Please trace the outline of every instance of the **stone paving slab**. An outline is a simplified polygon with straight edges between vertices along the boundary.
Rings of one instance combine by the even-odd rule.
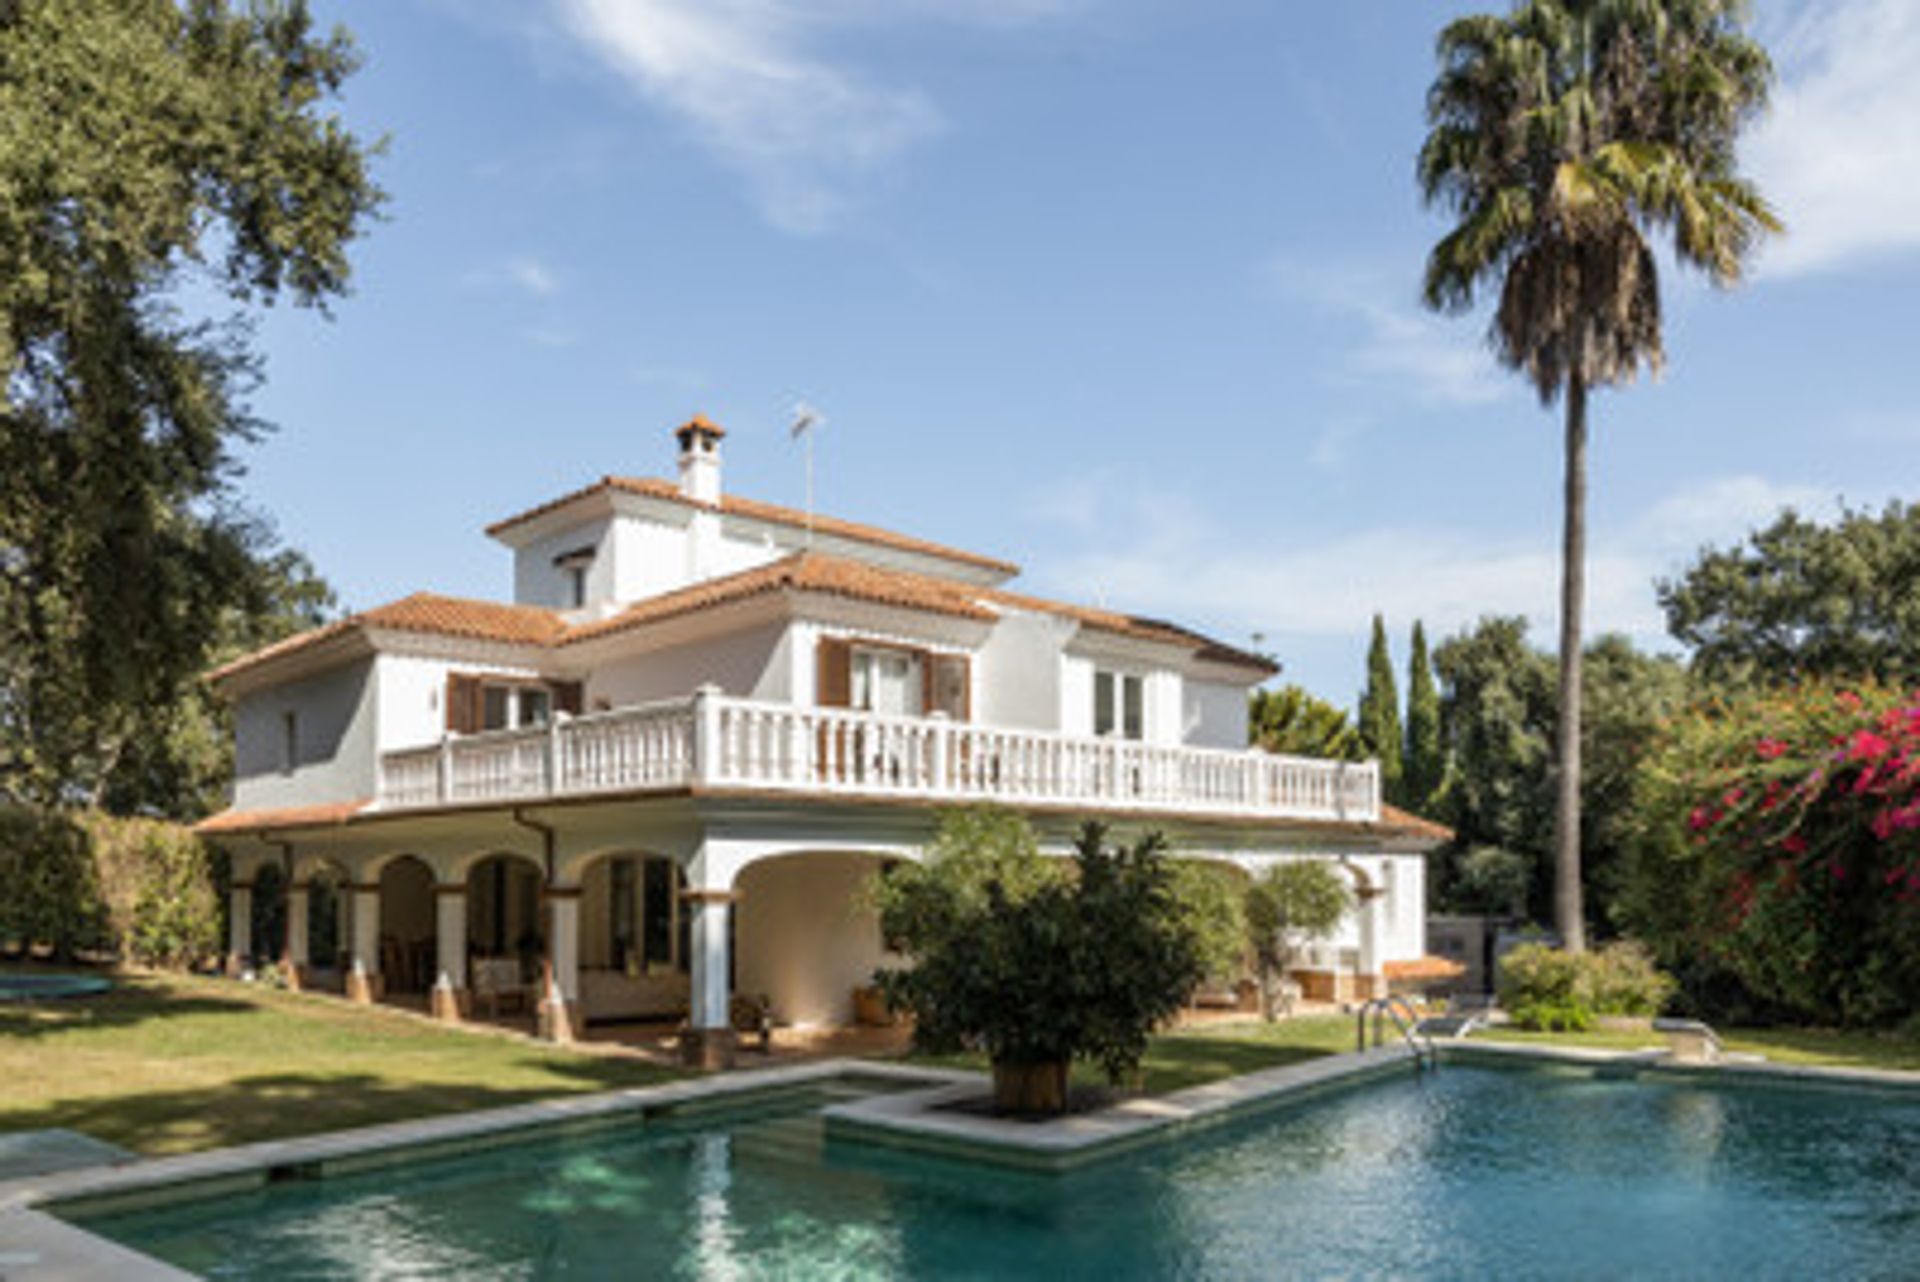
[[[1042,1171],[1065,1170],[1198,1127],[1299,1100],[1311,1093],[1414,1067],[1416,1052],[1402,1044],[1315,1059],[1214,1082],[1159,1097],[1132,1099],[1098,1111],[1043,1121],[1017,1120],[962,1111],[954,1106],[982,1095],[990,1086],[985,1076],[934,1088],[848,1102],[822,1110],[829,1139],[852,1139]]]
[[[0,1282],[188,1282],[194,1276],[43,1213],[18,1208],[0,1212]]]
[[[138,1155],[120,1147],[73,1130],[52,1128],[48,1129],[0,1133],[0,1180],[10,1180],[54,1173],[59,1171],[122,1164],[138,1160]]]
[[[1730,1059],[1714,1063],[1678,1062],[1665,1050],[1639,1051],[1483,1041],[1443,1043],[1438,1047],[1442,1060],[1547,1064],[1556,1063],[1632,1070],[1636,1075],[1678,1079],[1692,1079],[1715,1084],[1790,1085],[1831,1088],[1871,1088],[1901,1092],[1920,1092],[1920,1072],[1886,1069],[1810,1065]]]

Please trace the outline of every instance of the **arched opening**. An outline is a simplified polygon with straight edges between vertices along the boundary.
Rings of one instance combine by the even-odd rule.
[[[875,915],[862,904],[861,887],[895,860],[869,853],[845,851],[809,851],[783,855],[751,863],[736,879],[737,898],[731,920],[735,935],[736,993],[764,999],[776,1023],[803,1029],[847,1026],[856,1022],[856,991],[869,987],[875,968],[900,960],[886,948]]]
[[[683,881],[680,866],[670,858],[636,852],[620,852],[596,858],[580,872],[579,973],[581,1014],[588,1023],[603,1024],[678,1021],[689,1011],[689,916],[681,900]]]
[[[379,958],[386,991],[391,994],[425,994],[435,979],[437,933],[434,873],[424,861],[409,854],[390,861],[381,869],[379,877]]]
[[[541,901],[542,870],[532,861],[519,855],[495,854],[484,857],[470,867],[467,877],[469,983],[477,1008],[494,1017],[507,1010],[532,1015],[536,985],[546,951],[547,929]]]
[[[255,873],[251,898],[251,956],[257,966],[278,961],[285,954],[286,940],[287,877],[278,862],[263,863]]]
[[[307,937],[309,982],[315,986],[337,990],[343,989],[350,948],[351,915],[348,905],[347,890],[351,883],[343,867],[328,861],[310,870],[305,879],[307,890]]]

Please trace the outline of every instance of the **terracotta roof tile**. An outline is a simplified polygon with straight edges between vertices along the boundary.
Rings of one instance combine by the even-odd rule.
[[[244,810],[229,809],[204,819],[194,826],[194,832],[208,836],[234,833],[336,825],[345,823],[371,803],[367,798],[341,802],[279,808],[264,808]]]
[[[1164,622],[979,586],[948,578],[886,568],[823,553],[807,552],[641,600],[605,619],[569,627],[559,613],[539,607],[493,603],[421,593],[347,617],[244,656],[208,674],[217,681],[353,631],[374,628],[517,644],[547,649],[587,641],[770,592],[790,590],[823,593],[876,604],[984,621],[997,617],[995,607],[1050,613],[1074,620],[1089,628],[1183,648],[1198,656],[1272,672],[1272,661],[1227,647],[1195,632]]]
[[[986,621],[996,617],[974,599],[979,590],[950,580],[882,568],[819,553],[798,553],[772,563],[642,600],[610,618],[570,629],[561,642],[570,645],[760,594],[781,590],[814,591],[868,602]]]
[[[1400,808],[1383,802],[1381,806],[1381,825],[1416,835],[1433,838],[1439,841],[1452,841],[1456,835],[1453,829]]]
[[[1427,955],[1418,959],[1405,961],[1387,961],[1382,964],[1382,973],[1386,979],[1406,981],[1427,980],[1439,981],[1457,978],[1465,974],[1466,967],[1460,962],[1433,955]]]
[[[804,511],[734,495],[723,495],[717,505],[705,503],[683,494],[677,485],[662,478],[605,476],[596,482],[486,527],[486,533],[495,536],[516,526],[593,495],[607,491],[624,492],[795,528],[805,528],[810,520]],[[814,513],[811,519],[812,529],[825,534],[974,565],[1007,576],[1018,574],[1019,567],[1009,562],[878,527]]]
[[[557,613],[538,607],[471,600],[421,592],[391,603],[357,613],[291,637],[227,663],[208,674],[211,680],[219,681],[273,659],[309,648],[349,632],[373,628],[547,647],[557,641],[567,626]]]

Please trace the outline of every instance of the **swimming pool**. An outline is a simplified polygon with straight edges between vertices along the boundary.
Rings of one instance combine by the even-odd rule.
[[[817,1110],[849,1088],[817,1088],[732,1113],[628,1127],[139,1211],[79,1219],[86,1227],[212,1278],[427,1277],[1129,1278],[1416,1277],[1920,1277],[1920,1096],[1863,1091],[1715,1085],[1449,1064],[1434,1075],[1394,1077],[1129,1153],[1066,1175],[1027,1174],[825,1140]]]

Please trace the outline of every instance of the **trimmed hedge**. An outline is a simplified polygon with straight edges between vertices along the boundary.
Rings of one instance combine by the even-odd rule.
[[[48,951],[59,960],[85,953],[106,953],[146,965],[187,967],[220,954],[224,938],[221,862],[209,846],[182,825],[154,819],[114,817],[96,812],[52,812],[23,807],[0,808],[0,946]]]

